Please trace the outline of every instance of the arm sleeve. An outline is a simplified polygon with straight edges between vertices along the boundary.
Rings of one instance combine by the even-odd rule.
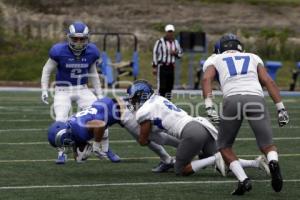
[[[97,63],[100,61],[96,60],[98,61],[95,61],[92,65],[90,69],[90,81],[91,81],[93,86],[95,90],[96,95],[98,96],[102,95],[101,83],[100,82],[99,76],[97,70]]]
[[[52,71],[57,67],[57,63],[53,59],[49,58],[43,68],[41,80],[41,87],[43,91],[47,91],[48,89],[49,81]]]
[[[157,67],[158,63],[158,57],[160,46],[160,42],[161,44],[160,40],[157,40],[154,46],[153,51],[153,61],[152,63],[153,67]]]
[[[203,72],[205,72],[209,66],[214,65],[215,65],[214,59],[215,55],[215,54],[212,55],[208,58],[207,59],[203,65]]]
[[[146,106],[142,106],[136,113],[136,119],[139,124],[145,121],[150,120],[151,120],[151,118],[149,110],[150,108]]]
[[[258,56],[254,54],[252,54],[254,61],[255,59],[256,65],[257,67],[259,63],[260,64],[263,66],[264,66],[264,64],[261,58]]]

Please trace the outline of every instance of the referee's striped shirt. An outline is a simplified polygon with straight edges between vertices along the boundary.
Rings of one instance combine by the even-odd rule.
[[[176,58],[181,58],[183,54],[182,51],[182,50],[177,40],[176,39],[171,41],[165,39],[167,38],[163,37],[156,41],[153,51],[153,66],[156,67],[160,64],[163,65],[167,65],[174,64]],[[172,50],[177,52],[176,56],[171,54]]]

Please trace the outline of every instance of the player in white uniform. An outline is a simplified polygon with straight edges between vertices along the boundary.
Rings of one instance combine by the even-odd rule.
[[[277,149],[272,140],[272,133],[270,117],[264,98],[262,85],[266,87],[277,108],[278,114],[278,122],[280,127],[288,124],[289,118],[281,99],[279,91],[276,85],[266,72],[263,62],[257,55],[250,53],[244,53],[242,44],[234,34],[227,34],[220,39],[220,54],[214,56],[207,60],[204,65],[204,76],[202,82],[202,86],[205,100],[205,104],[208,116],[214,121],[219,120],[213,105],[212,98],[212,81],[218,76],[223,94],[223,107],[221,115],[221,119],[219,129],[219,136],[217,141],[217,145],[226,163],[239,180],[238,187],[232,194],[235,195],[243,195],[246,191],[250,191],[252,187],[251,182],[245,173],[232,149],[233,144],[239,129],[244,118],[248,120],[251,127],[255,135],[257,143],[261,151],[267,158],[272,178],[272,187],[277,192],[281,191],[282,185],[282,179],[278,162],[278,158]]]
[[[148,138],[151,142],[147,145],[149,149],[156,153],[161,159],[161,161],[158,166],[152,169],[152,171],[158,173],[165,172],[174,167],[174,161],[162,146],[166,145],[176,148],[180,145],[180,139],[179,139],[171,134],[166,133],[166,130],[153,126]],[[126,105],[122,115],[121,121],[121,125],[138,141],[138,139],[140,134],[140,130],[139,125],[136,119],[135,112],[131,109],[130,111],[126,102],[122,102]],[[257,168],[266,172],[267,176],[270,173],[267,165],[265,160],[262,156],[258,156],[255,160],[251,160],[239,159],[240,162],[243,168]],[[198,122],[207,124],[207,128],[211,130],[212,137],[216,140],[217,138],[217,131],[214,126],[211,125],[205,118],[201,117],[197,117],[193,119]],[[197,152],[201,153],[201,157],[204,158],[208,157],[212,154],[205,152]],[[217,151],[214,149],[208,151],[212,152]],[[215,148],[215,144],[210,147]]]
[[[100,52],[94,44],[89,42],[89,30],[87,25],[81,22],[75,22],[70,25],[67,36],[68,42],[57,43],[49,50],[49,57],[43,69],[41,80],[42,94],[41,98],[44,103],[48,105],[48,89],[49,81],[52,71],[56,70],[54,105],[55,119],[57,121],[66,122],[68,118],[71,107],[73,101],[77,102],[79,109],[83,109],[89,106],[98,98],[102,98],[102,92],[99,77],[97,71],[97,65],[99,62]],[[107,129],[101,143],[102,144],[103,156],[107,156],[112,162],[119,162],[120,160],[119,156],[115,154],[109,149],[108,131]],[[63,149],[59,149],[58,158],[56,161],[57,164],[65,164],[67,157]],[[88,79],[91,81],[95,90],[96,96],[88,89],[87,85]]]
[[[127,92],[129,96],[128,98],[131,105],[137,110],[136,115],[137,122],[140,124],[140,128],[139,143],[142,145],[146,145],[150,142],[149,137],[150,133],[160,131],[164,131],[168,134],[177,138],[180,140],[177,150],[176,155],[175,170],[176,174],[184,175],[188,175],[198,171],[204,167],[216,164],[221,173],[225,176],[225,169],[224,162],[220,154],[216,152],[216,148],[215,139],[217,131],[213,125],[203,118],[198,121],[176,106],[165,98],[154,94],[151,86],[146,81],[140,80],[135,82],[132,86],[128,88]],[[191,161],[201,151],[210,157],[195,161]]]

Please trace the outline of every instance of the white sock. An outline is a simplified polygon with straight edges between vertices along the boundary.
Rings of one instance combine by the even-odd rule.
[[[278,153],[275,151],[270,151],[267,155],[267,159],[269,163],[272,159],[273,160],[278,161]]]
[[[216,159],[215,156],[212,156],[204,159],[192,161],[191,164],[192,168],[194,172],[198,172],[201,169],[207,166],[212,165],[214,164]]]
[[[108,129],[106,129],[102,139],[101,142],[101,147],[103,152],[108,152],[109,146],[109,140],[108,133]]]
[[[249,160],[239,159],[239,161],[242,167],[245,168],[258,168],[259,166],[259,162],[256,160]]]
[[[65,148],[61,147],[57,148],[58,152],[58,156],[62,156],[64,154]]]
[[[58,153],[59,156],[62,156],[64,153],[64,151],[59,150]]]
[[[233,173],[234,173],[238,180],[242,182],[243,181],[247,178],[248,178],[239,161],[238,160],[234,160],[236,161],[231,162],[229,166],[229,167]]]

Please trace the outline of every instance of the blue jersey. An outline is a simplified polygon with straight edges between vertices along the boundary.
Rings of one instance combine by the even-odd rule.
[[[121,122],[120,121],[120,108],[116,100],[108,97],[104,97],[104,98],[98,100],[93,103],[91,107],[75,114],[69,118],[68,123],[70,127],[72,138],[77,144],[80,143],[85,143],[93,138],[93,134],[88,132],[88,128],[86,128],[86,124],[90,121],[95,120],[99,120],[104,121],[106,125],[105,126],[106,128],[113,125],[113,124]]]
[[[80,56],[75,56],[69,47],[67,42],[54,44],[49,53],[49,57],[57,62],[56,85],[60,86],[79,85],[88,84],[88,74],[92,64],[98,60],[100,56],[100,52],[94,43],[89,43],[85,49]]]

